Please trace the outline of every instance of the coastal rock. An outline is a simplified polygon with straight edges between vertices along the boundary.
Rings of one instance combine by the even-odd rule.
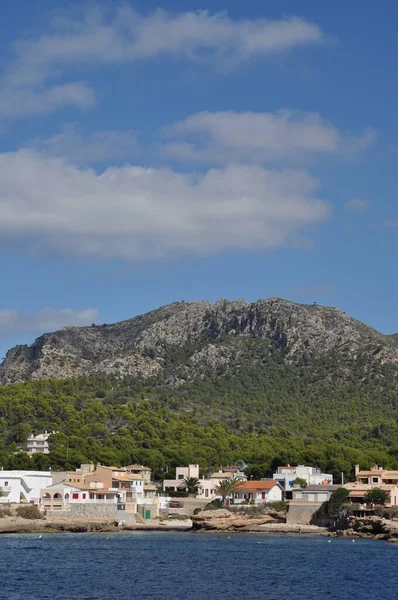
[[[241,512],[233,512],[223,509],[217,510],[205,510],[192,517],[193,525],[194,529],[201,530],[232,531],[254,531],[266,524],[278,522],[267,512],[257,515]]]

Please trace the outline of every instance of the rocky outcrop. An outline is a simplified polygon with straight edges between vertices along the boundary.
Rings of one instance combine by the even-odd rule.
[[[236,363],[239,358],[240,344],[245,341],[266,342],[282,353],[286,361],[302,360],[307,362],[331,352],[353,361],[364,351],[374,361],[398,363],[398,348],[393,338],[386,336],[348,316],[336,308],[298,304],[275,298],[248,303],[243,300],[232,301],[220,300],[213,305],[208,302],[177,302],[140,316],[119,323],[86,327],[71,327],[41,336],[31,346],[17,346],[9,351],[0,367],[0,384],[5,384],[52,377],[61,378],[97,374],[114,374],[121,377],[130,376],[146,379],[165,376],[167,382],[174,384],[201,374],[201,368],[211,368],[219,375],[229,370],[233,356]]]
[[[337,536],[343,536],[369,538],[383,540],[387,540],[392,543],[398,543],[398,521],[396,521],[377,516],[361,517],[347,516],[344,522],[336,532]]]
[[[311,525],[303,525],[287,523],[284,515],[276,512],[271,509],[269,511],[265,509],[262,515],[260,512],[244,511],[231,512],[225,509],[217,510],[205,510],[192,517],[193,524],[193,528],[198,531],[207,532],[241,532],[274,533],[306,534],[317,535],[328,535],[328,531],[324,528]]]

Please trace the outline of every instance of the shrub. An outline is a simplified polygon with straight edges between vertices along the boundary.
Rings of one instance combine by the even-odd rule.
[[[338,516],[343,505],[347,503],[349,496],[349,491],[345,488],[342,487],[332,492],[328,502],[328,514],[331,516]]]
[[[288,504],[285,501],[281,500],[282,501],[278,501],[268,502],[266,505],[267,507],[276,511],[277,512],[287,513]]]
[[[381,506],[376,506],[375,509],[375,514],[384,518],[392,520],[398,520],[398,506],[387,507]]]
[[[193,515],[195,515],[199,514],[202,510],[201,508],[200,508],[196,508],[195,510],[194,508]]]
[[[378,505],[384,505],[389,499],[390,495],[388,491],[380,488],[375,487],[371,489],[366,493],[365,498],[365,502]]]
[[[9,508],[1,508],[0,511],[0,518],[3,518],[14,515],[13,514],[13,511]]]
[[[298,485],[303,489],[307,487],[307,481],[304,479],[299,477],[295,477],[297,478],[293,481],[293,485],[294,484]]]
[[[223,502],[221,500],[217,499],[214,500],[205,506],[204,510],[214,510],[224,508]]]
[[[33,505],[22,505],[18,507],[17,506],[16,512],[18,517],[21,517],[27,519],[39,519],[43,518],[43,517],[39,510],[37,506]]]

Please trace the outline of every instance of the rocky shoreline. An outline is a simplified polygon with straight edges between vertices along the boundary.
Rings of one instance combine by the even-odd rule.
[[[88,533],[92,532],[103,533],[114,533],[122,531],[188,531],[192,530],[192,520],[179,521],[175,520],[163,521],[153,520],[143,523],[130,523],[120,522],[116,520],[110,520],[64,519],[51,518],[35,519],[27,519],[16,517],[0,518],[0,534],[22,534],[26,533],[31,534],[60,533]]]
[[[286,517],[282,514],[270,511],[262,514],[237,512],[232,512],[226,509],[213,510],[203,511],[192,517],[193,525],[193,530],[200,532],[213,532],[245,532],[279,534],[300,534],[323,535],[331,535],[325,528],[312,525],[303,525],[291,523],[286,523]]]
[[[58,533],[94,533],[141,532],[146,531],[165,532],[190,531],[201,534],[210,533],[249,533],[279,535],[306,535],[315,536],[365,538],[388,541],[390,543],[398,543],[398,522],[378,517],[357,518],[349,517],[341,524],[339,529],[332,530],[314,525],[304,525],[292,523],[287,523],[283,515],[273,513],[257,514],[249,514],[234,512],[224,509],[203,511],[186,520],[178,520],[174,519],[129,523],[110,520],[62,519],[58,518],[28,519],[17,517],[9,517],[0,519],[0,534],[35,534]]]

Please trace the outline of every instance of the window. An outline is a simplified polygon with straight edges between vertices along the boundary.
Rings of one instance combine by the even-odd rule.
[[[372,477],[372,483],[378,483],[379,481],[379,477]]]
[[[4,484],[7,488],[8,485],[8,482],[7,480]]]
[[[79,494],[77,493],[72,493],[72,499],[77,500],[79,498]]]
[[[86,493],[83,493],[82,496],[83,499],[86,499]]]
[[[184,478],[185,477],[181,474],[179,474],[178,477],[179,480],[183,480]]]

